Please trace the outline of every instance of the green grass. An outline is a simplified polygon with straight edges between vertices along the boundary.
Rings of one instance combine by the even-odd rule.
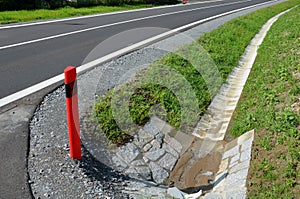
[[[152,5],[142,4],[138,5],[132,5],[110,6],[98,6],[82,8],[78,8],[68,7],[52,10],[43,9],[33,10],[10,11],[4,11],[0,12],[0,24],[5,24],[21,22],[25,22],[39,20],[54,19],[70,17],[81,16],[85,15],[105,13],[109,12],[129,10],[136,9],[144,8],[148,7],[152,7]]]
[[[120,86],[109,92],[104,96],[100,98],[95,107],[95,116],[104,134],[114,143],[121,144],[128,140],[137,129],[131,125],[133,120],[138,125],[143,125],[149,118],[149,111],[151,115],[152,105],[160,104],[159,109],[156,114],[166,118],[167,122],[177,128],[183,125],[185,130],[190,130],[195,125],[195,121],[199,120],[211,101],[211,97],[216,93],[217,86],[209,93],[206,83],[192,64],[178,54],[185,54],[192,57],[197,57],[201,58],[203,52],[199,52],[199,49],[194,47],[201,45],[210,54],[216,65],[224,81],[232,70],[237,64],[246,47],[265,22],[274,15],[300,3],[300,0],[292,0],[281,4],[260,10],[248,15],[233,20],[212,32],[206,34],[199,39],[195,45],[182,47],[177,53],[171,53],[155,64],[144,71],[136,75],[131,82]],[[158,84],[145,84],[142,73],[151,78],[155,77],[155,71],[159,76],[161,68],[157,67],[159,65],[164,65],[166,69],[176,71],[188,81],[192,88],[196,97],[197,108],[192,115],[181,112],[180,102],[169,88]],[[127,107],[120,108],[120,114],[114,114],[111,104],[111,100],[116,94],[123,97],[123,102],[128,102]],[[119,128],[120,124],[117,123],[114,117],[119,117],[117,121],[122,123],[122,129]],[[186,103],[194,103],[195,99],[187,99]],[[126,112],[129,107],[130,114],[125,115],[122,111]],[[175,79],[169,74],[165,74],[170,76],[170,80]],[[256,119],[250,117],[250,121]],[[121,107],[120,102],[117,106]],[[139,89],[137,85],[141,85]],[[137,81],[137,84],[132,83]]]
[[[237,136],[249,130],[254,129],[256,130],[251,166],[250,177],[248,181],[249,198],[300,198],[300,187],[299,183],[300,177],[300,136],[299,132],[300,128],[300,31],[300,7],[297,8],[279,18],[279,19],[272,27],[260,48],[256,60],[244,89],[243,94],[234,115],[232,125],[229,131],[232,136]]]

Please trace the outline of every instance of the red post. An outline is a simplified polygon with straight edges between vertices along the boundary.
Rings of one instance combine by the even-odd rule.
[[[187,0],[183,0],[183,4],[186,4],[187,2]]]
[[[75,159],[80,160],[82,159],[81,152],[80,131],[79,119],[78,104],[77,86],[76,77],[76,68],[71,66],[69,66],[64,70],[65,78],[66,102],[68,125],[69,142],[70,148],[70,154],[71,158]]]

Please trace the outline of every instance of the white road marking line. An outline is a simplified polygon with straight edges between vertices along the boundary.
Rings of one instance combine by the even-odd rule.
[[[260,6],[278,1],[279,0],[274,0],[276,1],[266,2],[238,9],[217,15],[195,22],[186,25],[156,36],[137,43],[131,46],[122,49],[115,52],[93,61],[83,65],[77,67],[77,71],[78,75],[82,74],[82,73],[87,71],[96,66],[109,61],[115,58],[119,57],[123,55],[131,52],[137,49],[151,44],[169,36],[176,34],[178,32],[194,27],[198,25],[217,18],[237,12],[241,11],[255,7]],[[35,85],[15,93],[8,96],[0,99],[0,107],[2,107],[27,96],[50,86],[59,82],[63,82],[64,78],[64,74],[61,74],[54,77],[39,83]]]
[[[218,7],[230,5],[247,2],[251,1],[253,0],[242,0],[244,1],[240,1],[229,3],[212,6],[208,6],[199,8],[190,9],[181,11],[167,13],[145,17],[129,20],[103,25],[85,29],[69,32],[51,36],[33,40],[17,43],[4,46],[0,47],[0,50],[6,49],[10,48],[39,42],[57,38],[66,36],[80,33],[94,30],[108,27],[122,24],[139,21],[147,19],[157,18],[158,17],[171,15],[180,13],[184,13],[198,10],[202,10],[204,9]]]
[[[104,16],[114,15],[126,13],[137,12],[145,11],[150,10],[161,9],[173,7],[187,6],[182,4],[177,4],[178,5],[159,6],[161,7],[146,8],[134,10],[130,10],[114,12],[106,13],[91,15],[75,17],[66,18],[62,19],[51,20],[35,22],[21,24],[11,25],[0,26],[0,30],[2,29],[6,29],[23,27],[30,26],[47,24],[60,22],[67,21],[84,19],[97,17]],[[222,1],[226,1],[224,0],[215,0],[213,1],[207,1],[191,3],[187,4],[190,5],[200,4],[207,3],[212,3]]]

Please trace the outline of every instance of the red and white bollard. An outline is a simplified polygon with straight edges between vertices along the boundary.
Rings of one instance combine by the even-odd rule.
[[[183,4],[186,4],[187,2],[187,0],[183,0]]]
[[[80,130],[79,118],[78,105],[77,83],[76,78],[77,76],[76,71],[76,67],[69,66],[64,70],[65,78],[66,102],[66,106],[68,123],[69,147],[70,145],[70,157],[74,159],[81,160],[82,158],[81,151]]]

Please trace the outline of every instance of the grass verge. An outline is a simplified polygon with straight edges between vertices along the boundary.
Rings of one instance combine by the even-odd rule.
[[[138,125],[143,125],[149,118],[149,112],[152,106],[156,104],[160,104],[162,109],[158,115],[165,114],[167,122],[178,128],[182,121],[182,116],[180,104],[175,95],[170,89],[159,84],[145,84],[145,79],[139,77],[141,73],[130,82],[125,85],[120,86],[109,92],[104,96],[99,99],[98,103],[95,107],[95,114],[102,130],[113,143],[122,144],[135,130],[131,125],[126,125],[133,121]],[[216,65],[224,81],[232,70],[237,64],[244,50],[251,40],[267,20],[278,13],[300,3],[300,0],[292,0],[281,4],[260,10],[253,13],[233,20],[212,32],[204,34],[198,41],[196,45],[203,46],[206,51],[210,54]],[[200,110],[197,114],[197,121],[202,115],[211,101],[211,96],[201,75],[192,64],[182,57],[177,55],[183,52],[188,55],[201,57],[197,49],[190,46],[185,46],[176,53],[171,53],[160,60],[153,66],[161,65],[172,70],[179,72],[191,85],[197,98],[198,104]],[[121,120],[124,128],[120,129],[114,117],[119,115],[114,114],[111,104],[111,100],[117,94],[123,96],[123,102],[131,94],[128,105],[124,110],[129,107],[130,115],[125,114]],[[152,78],[156,78],[155,73],[148,68],[149,72],[141,72],[145,74],[152,74]],[[187,121],[196,121],[192,118],[188,118]],[[131,88],[138,88],[133,91],[129,89],[131,84]],[[160,70],[152,66],[156,72]],[[193,122],[187,128],[194,126]],[[131,82],[139,82],[137,85]]]
[[[179,101],[174,93],[170,88],[161,85],[164,84],[146,84],[140,80],[141,72],[133,80],[110,91],[104,96],[100,98],[95,106],[95,116],[103,132],[113,143],[120,144],[124,143],[137,130],[131,125],[125,125],[131,123],[132,121],[138,125],[143,125],[149,118],[153,105],[160,104],[159,109],[156,114],[166,117],[166,121],[175,127],[179,128],[183,119],[187,114],[182,112]],[[237,64],[246,47],[265,22],[270,18],[279,13],[300,3],[300,0],[291,0],[284,3],[257,11],[251,14],[232,20],[214,31],[204,35],[197,41],[196,46],[203,46],[206,51],[210,54],[216,65],[224,81],[232,70]],[[177,71],[189,82],[196,96],[199,110],[196,114],[196,119],[192,116],[186,119],[187,123],[191,121],[191,125],[186,125],[187,129],[192,128],[195,120],[199,120],[211,101],[211,94],[214,95],[216,91],[209,92],[206,84],[201,75],[190,62],[178,55],[179,53],[171,53],[156,63],[153,70],[149,69],[150,78],[155,79],[155,74],[159,76],[161,68],[156,66],[162,65],[171,70]],[[113,113],[111,102],[115,95],[119,95],[123,96],[123,102],[128,105],[123,110],[125,113],[129,107],[130,116],[119,112],[121,116]],[[178,51],[193,56],[201,58],[201,52],[199,55],[198,49],[191,46],[186,46]],[[122,129],[119,128],[120,124],[117,123],[114,117],[119,117],[118,122],[121,121],[122,125]],[[136,88],[134,91],[130,90],[130,84],[132,88]],[[133,82],[141,82],[141,84],[133,84]],[[193,100],[189,100],[186,102],[193,102]],[[119,107],[123,103],[119,103]],[[175,79],[170,77],[171,80]]]
[[[236,136],[249,130],[254,129],[256,130],[251,167],[248,183],[249,198],[300,198],[300,136],[299,132],[300,128],[300,25],[300,7],[297,8],[279,18],[279,19],[272,27],[260,48],[256,60],[244,89],[242,96],[234,115],[232,125],[229,131],[231,135]]]
[[[153,7],[153,5],[144,4],[141,4],[137,5],[132,5],[110,6],[99,6],[80,8],[66,7],[53,10],[42,9],[34,10],[9,11],[4,11],[0,12],[0,24],[5,24],[21,22],[25,22],[38,20],[55,19],[61,18],[81,16],[85,15],[96,14],[111,12],[129,10],[144,8]]]

